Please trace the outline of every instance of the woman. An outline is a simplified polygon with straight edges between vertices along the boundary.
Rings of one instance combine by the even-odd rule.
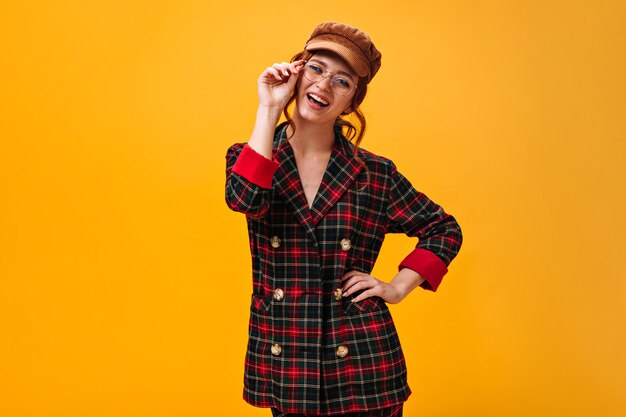
[[[326,21],[315,28],[304,49],[289,62],[277,63],[265,69],[258,79],[259,106],[254,130],[248,142],[232,145],[227,153],[226,201],[231,209],[246,214],[253,265],[253,289],[244,382],[244,399],[254,406],[272,408],[273,416],[330,415],[367,416],[402,416],[402,405],[411,392],[407,384],[405,361],[387,303],[399,303],[417,286],[435,291],[461,244],[461,230],[453,217],[413,187],[390,160],[359,148],[365,128],[365,119],[359,109],[369,83],[380,67],[381,55],[367,34],[352,26]],[[388,283],[370,275],[386,233],[402,233],[420,239],[415,249],[401,261],[397,275]],[[352,113],[360,123],[357,128],[344,118]],[[277,126],[282,111],[288,120]],[[293,115],[286,109],[295,100]]]

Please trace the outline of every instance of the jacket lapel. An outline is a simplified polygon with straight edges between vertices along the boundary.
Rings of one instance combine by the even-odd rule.
[[[337,202],[355,180],[362,168],[354,158],[352,152],[353,146],[341,133],[336,131],[335,143],[325,172],[311,209],[308,205],[301,182],[291,144],[281,142],[286,141],[284,129],[279,127],[275,140],[277,148],[277,157],[280,165],[274,176],[274,183],[279,193],[288,204],[292,207],[294,215],[307,231],[313,233],[314,227]]]
[[[311,209],[311,216],[314,224],[317,224],[325,215],[337,202],[353,183],[362,169],[361,165],[357,162],[352,153],[352,144],[340,133],[336,131],[335,144],[319,189]]]
[[[314,236],[314,225],[301,182],[292,148],[285,138],[282,144],[285,132],[283,128],[274,140],[277,147],[277,158],[280,165],[274,176],[274,184],[277,189],[278,193],[291,207],[294,215],[306,230]]]

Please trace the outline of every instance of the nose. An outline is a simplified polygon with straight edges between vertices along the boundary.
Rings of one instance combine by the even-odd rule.
[[[330,91],[331,87],[331,79],[332,77],[327,74],[326,75],[326,76],[316,83],[317,87],[320,89],[327,90],[325,91]]]

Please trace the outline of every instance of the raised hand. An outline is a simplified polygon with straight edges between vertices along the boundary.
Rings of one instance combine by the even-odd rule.
[[[304,60],[300,60],[290,63],[286,62],[280,63],[276,63],[265,69],[258,79],[258,87],[259,105],[263,107],[274,108],[282,111],[286,104],[295,86],[299,73],[305,62]]]

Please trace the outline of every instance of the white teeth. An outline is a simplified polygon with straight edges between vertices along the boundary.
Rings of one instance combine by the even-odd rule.
[[[321,103],[325,105],[328,105],[329,103],[320,97],[315,94],[311,93],[309,93],[310,96]]]

